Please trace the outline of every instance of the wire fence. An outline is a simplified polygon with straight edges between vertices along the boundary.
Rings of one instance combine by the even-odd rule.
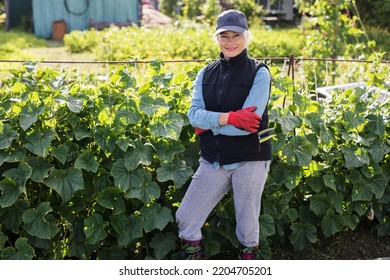
[[[292,55],[289,57],[266,57],[256,58],[257,60],[274,62],[275,61],[286,61],[295,62],[306,61],[329,62],[348,62],[369,63],[373,63],[373,60],[355,59],[328,58],[314,58],[296,57]],[[107,64],[109,65],[134,63],[135,64],[147,64],[152,63],[155,59],[149,60],[133,60],[129,60],[117,61],[96,61],[74,60],[45,60],[35,61],[44,64],[89,64],[93,65],[100,64]],[[200,63],[210,61],[209,59],[165,59],[160,61],[164,63]],[[30,60],[1,60],[0,58],[0,63],[24,63],[32,61]],[[378,62],[386,64],[390,64],[390,60],[381,60]]]
[[[378,60],[380,61],[351,58],[317,58],[297,57],[291,55],[288,57],[261,57],[255,59],[263,61],[271,67],[275,66],[280,67],[282,75],[291,77],[295,86],[302,88],[328,86],[346,83],[364,83],[367,79],[367,70],[369,66],[375,62],[379,63],[383,68],[388,69],[390,65],[390,60]],[[183,69],[183,64],[204,64],[214,59],[150,59],[146,60],[136,59],[128,59],[130,60],[115,61],[65,60],[40,60],[36,61],[28,60],[0,60],[0,78],[8,69],[17,68],[22,64],[29,63],[35,63],[39,65],[45,65],[62,71],[76,67],[76,69],[82,73],[93,73],[102,78],[108,77],[110,70],[119,65],[135,65],[141,76],[145,73],[148,64],[159,61],[165,65],[168,72],[174,69]],[[385,80],[390,82],[390,70]]]

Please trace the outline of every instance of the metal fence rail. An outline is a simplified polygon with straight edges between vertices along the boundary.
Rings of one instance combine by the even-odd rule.
[[[34,62],[38,62],[42,64],[125,64],[129,63],[140,64],[147,64],[152,62],[156,60],[134,60],[112,61],[88,61],[78,60],[80,61],[72,60],[41,60],[37,61],[33,60],[1,60],[0,58],[0,63],[17,63]],[[313,58],[299,57],[295,57],[292,55],[289,57],[266,57],[256,58],[257,60],[268,61],[286,61],[295,62],[306,61],[329,62],[348,62],[369,63],[373,63],[373,60],[352,59],[332,58]],[[199,63],[203,62],[210,61],[209,59],[173,59],[169,60],[161,60],[162,62],[167,63]],[[390,60],[381,60],[379,63],[390,64]]]

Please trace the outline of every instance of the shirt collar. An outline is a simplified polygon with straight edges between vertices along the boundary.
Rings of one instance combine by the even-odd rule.
[[[220,62],[224,64],[228,64],[232,66],[240,64],[246,57],[247,59],[247,49],[245,48],[241,53],[236,56],[231,58],[227,61],[224,59],[224,55],[221,51],[220,54]]]

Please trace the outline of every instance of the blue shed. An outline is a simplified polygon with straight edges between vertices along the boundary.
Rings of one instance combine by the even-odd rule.
[[[103,23],[114,23],[118,25],[129,25],[130,23],[139,25],[142,11],[141,0],[33,0],[32,7],[33,12],[34,32],[38,37],[47,38],[51,38],[53,30],[53,23],[58,22],[63,22],[66,26],[66,33],[76,30],[85,30],[90,28],[92,23],[96,24]]]

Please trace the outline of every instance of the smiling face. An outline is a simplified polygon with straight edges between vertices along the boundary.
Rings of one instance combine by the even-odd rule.
[[[221,52],[224,54],[224,58],[228,60],[229,59],[234,57],[241,53],[245,48],[246,46],[246,39],[243,33],[239,33],[230,31],[226,31],[221,33],[217,35],[217,38]]]

